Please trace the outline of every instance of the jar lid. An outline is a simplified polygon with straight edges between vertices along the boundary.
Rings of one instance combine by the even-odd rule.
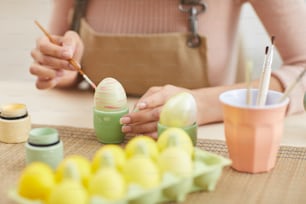
[[[25,104],[15,103],[11,103],[13,104],[8,104],[0,106],[0,116],[4,118],[16,118],[21,117],[27,115],[27,109]]]
[[[30,131],[29,136],[28,143],[32,144],[33,145],[43,145],[43,146],[47,145],[51,145],[56,143],[59,141],[59,137],[58,132],[57,130],[53,128],[44,127],[42,128],[35,128]]]

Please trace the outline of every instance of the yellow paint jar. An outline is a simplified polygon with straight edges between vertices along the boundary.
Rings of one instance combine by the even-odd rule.
[[[31,121],[27,111],[26,105],[17,103],[14,103],[10,104],[0,105],[0,142],[7,143],[19,143],[24,142],[28,139],[29,133],[31,129]]]

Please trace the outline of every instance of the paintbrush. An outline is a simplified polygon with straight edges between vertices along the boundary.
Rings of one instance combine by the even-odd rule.
[[[82,70],[78,63],[73,59],[69,59],[68,61],[82,76],[92,87],[92,88],[96,89],[96,86]],[[48,38],[51,43],[57,44],[55,40],[52,37],[47,31],[47,30],[43,28],[39,22],[35,20],[34,23],[35,21],[35,23],[40,29]]]
[[[260,101],[262,97],[261,95],[263,86],[263,81],[265,77],[265,70],[267,69],[265,69],[267,62],[267,56],[269,48],[267,45],[265,49],[265,54],[264,58],[263,67],[260,78],[259,79],[259,86],[257,95],[256,104],[257,105],[259,105]]]
[[[298,76],[293,83],[289,85],[287,89],[285,90],[284,95],[280,98],[279,102],[280,102],[284,101],[291,92],[296,85],[298,83],[300,83],[298,82],[302,79],[306,72],[306,68],[304,68],[304,69]]]
[[[246,65],[246,69],[245,74],[247,89],[246,97],[246,101],[247,105],[251,105],[252,100],[251,87],[252,70],[253,64],[251,61],[247,61]]]
[[[259,88],[257,98],[257,102],[256,100],[257,105],[261,106],[265,105],[270,82],[271,74],[271,67],[273,59],[274,46],[274,42],[275,38],[276,37],[272,36],[271,41],[271,45],[270,47],[266,47],[265,53],[265,57],[263,66],[263,70],[260,79]]]

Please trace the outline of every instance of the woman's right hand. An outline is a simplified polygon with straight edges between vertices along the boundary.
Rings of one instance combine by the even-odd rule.
[[[82,58],[84,46],[79,36],[76,32],[72,31],[68,31],[62,36],[58,36],[52,35],[52,37],[56,43],[53,43],[45,36],[37,39],[36,46],[31,52],[31,55],[34,61],[30,67],[30,73],[37,77],[36,84],[37,89],[45,89],[57,87],[71,87],[76,83],[77,79],[78,73],[73,66],[69,63],[68,59],[73,59],[80,63],[81,58]]]

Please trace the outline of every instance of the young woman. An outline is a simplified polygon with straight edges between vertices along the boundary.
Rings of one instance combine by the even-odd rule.
[[[156,124],[159,118],[160,109],[167,99],[177,93],[184,91],[192,93],[198,104],[198,121],[200,125],[208,123],[222,121],[221,105],[218,98],[219,94],[226,90],[245,87],[244,83],[237,83],[239,41],[237,31],[241,8],[246,3],[250,3],[256,12],[270,36],[276,36],[275,45],[282,59],[283,63],[281,67],[274,69],[270,83],[270,89],[284,91],[306,67],[306,27],[304,23],[306,16],[306,3],[302,0],[293,0],[289,2],[285,0],[231,0],[227,1],[215,0],[106,0],[80,0],[81,4],[77,4],[72,0],[55,0],[50,25],[50,30],[58,44],[51,44],[46,37],[42,37],[37,40],[36,48],[31,53],[34,61],[30,68],[30,72],[37,77],[36,86],[40,89],[59,87],[69,87],[75,85],[78,80],[78,74],[66,60],[73,58],[79,62],[86,73],[96,84],[106,77],[113,77],[120,81],[129,95],[143,95],[136,105],[140,111],[131,113],[120,119],[124,125],[122,131],[128,134],[156,134]],[[306,90],[306,76],[291,93],[288,114],[304,112],[303,97]],[[75,25],[75,31],[70,30],[70,25]],[[253,81],[255,88],[258,81]]]

